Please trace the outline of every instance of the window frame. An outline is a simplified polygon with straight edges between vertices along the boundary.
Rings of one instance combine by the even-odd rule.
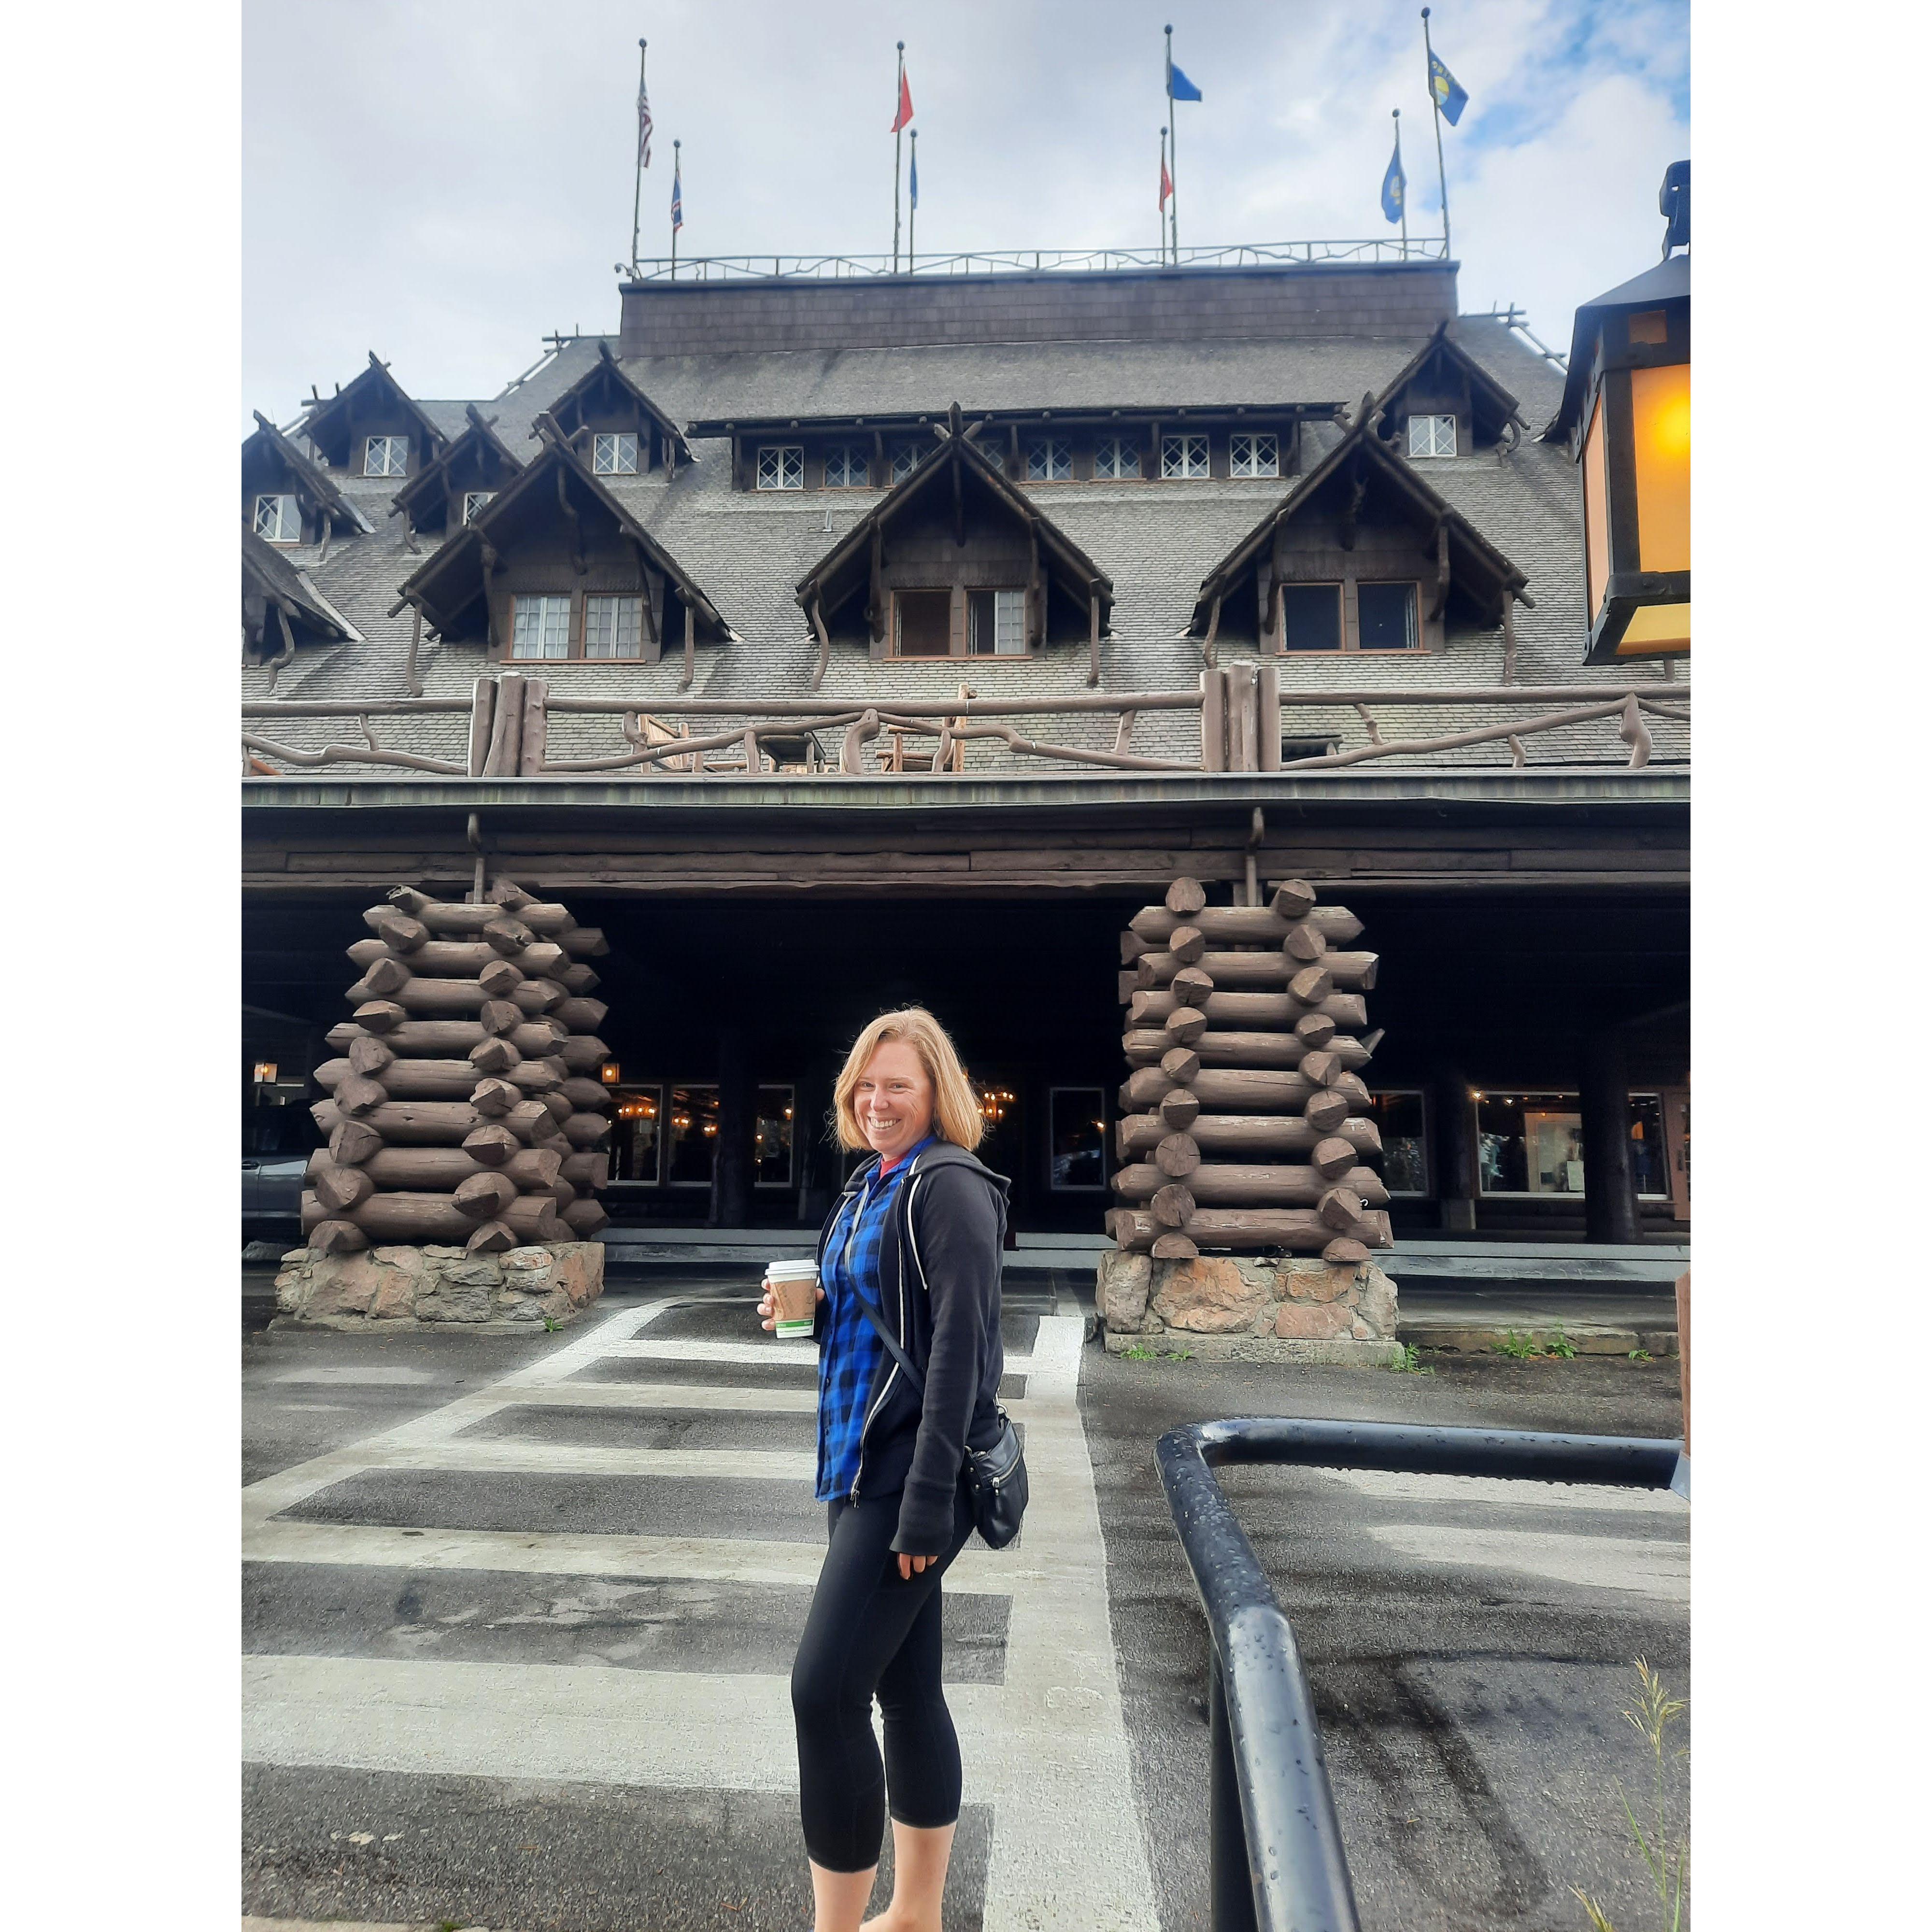
[[[579,640],[576,596],[574,592],[534,591],[512,593],[506,662],[518,664],[553,664],[568,661]],[[531,602],[562,603],[565,610],[565,650],[560,656],[545,654],[522,655],[518,651],[517,620],[524,604]],[[540,641],[544,618],[540,615],[538,620]]]
[[[302,519],[299,502],[295,493],[285,491],[257,492],[254,502],[252,528],[254,534],[263,541],[279,546],[298,546],[302,540]],[[277,505],[276,524],[278,534],[270,535],[261,528],[262,505],[270,502]],[[294,535],[290,536],[279,534],[283,525],[282,506],[288,506],[293,515]]]
[[[1024,586],[995,586],[970,587],[965,592],[967,608],[964,656],[981,662],[1024,658],[1031,654],[1027,639],[1026,591]],[[972,600],[975,596],[989,596],[993,598],[994,648],[992,651],[978,652],[974,650],[974,614]],[[1016,614],[1010,604],[1006,607],[1008,615],[1017,614],[1019,649],[1001,651],[998,647],[1003,598],[1018,600]]]
[[[1109,1157],[1109,1112],[1104,1085],[1070,1083],[1049,1085],[1047,1092],[1046,1147],[1047,1192],[1050,1194],[1085,1196],[1107,1193],[1110,1185]],[[1095,1183],[1063,1183],[1054,1178],[1054,1126],[1056,1100],[1063,1094],[1092,1094],[1097,1102],[1100,1120],[1100,1180]]]
[[[1385,1170],[1385,1153],[1382,1158],[1384,1167],[1378,1169],[1391,1199],[1427,1199],[1435,1198],[1436,1192],[1434,1151],[1430,1123],[1430,1111],[1428,1091],[1424,1088],[1403,1086],[1370,1090],[1371,1103],[1384,1098],[1413,1098],[1418,1104],[1420,1132],[1416,1137],[1420,1142],[1423,1186],[1419,1189],[1398,1188],[1389,1183]],[[1375,1118],[1372,1107],[1370,1118]]]
[[[955,626],[952,618],[955,586],[944,585],[911,585],[891,588],[887,592],[889,605],[886,656],[892,661],[916,662],[944,662],[964,655],[954,650]],[[944,596],[947,599],[946,648],[944,652],[905,652],[899,647],[902,630],[900,599],[907,596]]]
[[[906,479],[916,467],[922,452],[911,442],[902,442],[892,447],[888,466],[888,484],[896,485]]]
[[[614,1189],[662,1189],[665,1158],[667,1109],[665,1082],[650,1080],[638,1082],[622,1082],[611,1090],[618,1122],[622,1120],[622,1108],[627,1100],[650,1100],[655,1103],[656,1131],[653,1147],[652,1174],[650,1178],[622,1177],[614,1172],[616,1163],[616,1149],[613,1150],[613,1173],[607,1185]]]
[[[1410,413],[1406,419],[1405,452],[1409,460],[1449,460],[1458,456],[1460,450],[1460,432],[1456,414],[1452,411],[1425,411]],[[1415,440],[1418,426],[1425,424],[1432,425],[1429,434],[1430,448],[1418,449]],[[1448,448],[1438,446],[1443,424],[1448,424]]]
[[[802,443],[765,443],[754,446],[752,476],[754,491],[785,494],[804,489],[805,451]],[[790,482],[783,480],[788,466],[784,460],[788,454],[794,460],[796,480]],[[772,473],[779,480],[765,482],[766,456],[775,458]]]
[[[612,476],[635,476],[640,473],[642,440],[637,431],[592,431],[592,470],[593,475]],[[612,454],[617,460],[608,467],[600,460],[605,443],[613,445]],[[626,467],[620,459],[628,453],[630,464]]]
[[[754,1090],[752,1162],[754,1191],[761,1189],[777,1192],[790,1190],[797,1185],[799,1144],[797,1130],[797,1085],[796,1082],[768,1081],[756,1082]],[[760,1119],[770,1117],[760,1114],[758,1096],[768,1092],[782,1092],[790,1096],[784,1116],[790,1128],[788,1156],[788,1172],[783,1179],[767,1180],[757,1177],[760,1160],[758,1150],[758,1126]]]
[[[664,1189],[709,1190],[716,1180],[717,1142],[715,1135],[710,1143],[710,1172],[702,1180],[676,1180],[670,1174],[673,1144],[671,1136],[674,1105],[671,1097],[677,1090],[694,1091],[709,1090],[715,1096],[719,1095],[720,1083],[716,1078],[707,1080],[667,1080],[663,1082],[665,1099],[662,1119],[663,1126],[660,1170]],[[722,1100],[714,1100],[714,1115],[722,1112]]]
[[[466,528],[499,493],[494,490],[465,490],[462,498],[461,523]]]
[[[1160,453],[1160,473],[1162,480],[1205,480],[1211,476],[1213,445],[1208,434],[1191,432],[1162,433]],[[1169,467],[1170,448],[1176,445],[1180,446],[1184,467],[1176,469]],[[1198,443],[1200,452],[1200,467],[1197,470],[1184,466],[1191,460],[1190,446]]]
[[[1142,461],[1141,440],[1121,434],[1096,438],[1093,452],[1093,480],[1115,482],[1145,480],[1145,471]],[[1131,461],[1134,467],[1124,473],[1117,466],[1124,458]],[[1117,466],[1104,472],[1101,467],[1103,454]]]
[[[1074,481],[1073,446],[1071,438],[1050,434],[1030,438],[1024,448],[1025,481],[1030,483],[1054,483]],[[1036,473],[1036,459],[1044,455],[1045,473]],[[1055,463],[1064,463],[1064,468],[1055,470]]]
[[[511,591],[507,626],[508,640],[502,662],[512,664],[588,663],[602,665],[646,664],[657,662],[650,640],[650,620],[644,604],[650,592],[646,588],[620,588],[605,590],[544,590]],[[568,605],[568,650],[563,657],[525,657],[517,655],[515,629],[517,609],[522,602],[539,598],[560,599]],[[604,598],[634,599],[638,604],[636,647],[629,655],[614,657],[591,656],[588,651],[588,615],[590,600]]]
[[[1580,1093],[1559,1089],[1480,1088],[1471,1090],[1463,1103],[1468,1108],[1472,1144],[1475,1153],[1477,1199],[1551,1201],[1581,1203],[1587,1200],[1588,1186],[1587,1144],[1583,1148],[1584,1186],[1577,1191],[1486,1188],[1484,1184],[1480,1150],[1480,1105],[1485,1098],[1573,1102],[1564,1112],[1576,1114],[1581,1132],[1582,1110]],[[1635,1192],[1638,1204],[1660,1204],[1674,1210],[1675,1203],[1670,1189],[1666,1141],[1665,1190],[1662,1193]],[[1625,1104],[1642,1099],[1655,1102],[1660,1120],[1665,1118],[1665,1090],[1648,1088],[1628,1090]]]
[[[863,443],[854,441],[826,446],[820,466],[821,487],[830,489],[870,488],[872,459]],[[831,462],[835,455],[841,457],[844,476],[842,480],[834,482],[831,472]],[[852,458],[858,457],[858,475],[854,478]]]
[[[1285,614],[1281,628],[1282,642],[1280,656],[1299,660],[1322,661],[1352,655],[1406,658],[1430,654],[1429,625],[1421,580],[1412,577],[1359,578],[1352,575],[1340,578],[1279,578],[1276,582],[1282,590],[1334,589],[1340,593],[1340,640],[1335,651],[1293,649],[1286,645]],[[1406,585],[1410,586],[1416,620],[1416,642],[1412,646],[1362,645],[1359,592],[1363,585]]]
[[[364,440],[362,474],[365,478],[392,478],[407,476],[410,439],[406,435],[385,434],[370,435]],[[377,444],[384,446],[386,463],[392,466],[378,469],[373,466]],[[392,463],[395,446],[400,446],[401,456],[400,464]]]
[[[1229,432],[1229,478],[1238,479],[1279,479],[1280,474],[1280,437],[1277,431],[1238,430]],[[1244,440],[1251,445],[1250,467],[1237,467],[1236,446]],[[1259,467],[1259,446],[1268,446],[1268,467]]]
[[[583,662],[602,664],[639,662],[643,660],[646,640],[646,621],[644,608],[644,591],[586,591],[580,593],[580,620],[575,626],[580,648],[578,654]],[[593,656],[590,649],[589,621],[592,602],[616,603],[626,600],[634,606],[635,627],[634,648],[629,652],[618,652],[608,656],[601,653]],[[614,625],[614,638],[621,634],[622,625]]]

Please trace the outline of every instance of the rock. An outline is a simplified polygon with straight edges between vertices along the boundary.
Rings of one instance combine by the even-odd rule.
[[[374,1248],[370,1252],[373,1258],[379,1263],[406,1270],[414,1274],[422,1274],[429,1272],[429,1264],[425,1258],[428,1250],[410,1246],[384,1246]]]
[[[553,1264],[554,1258],[551,1250],[542,1246],[524,1246],[508,1250],[499,1257],[502,1268],[507,1272],[527,1270],[548,1270]]]
[[[1250,1334],[1258,1336],[1266,1336],[1273,1334],[1275,1310],[1272,1305],[1264,1306],[1254,1318],[1250,1327]]]
[[[1280,1339],[1318,1340],[1330,1339],[1351,1334],[1354,1318],[1348,1308],[1336,1304],[1284,1304],[1276,1310],[1274,1334]]]
[[[1107,1329],[1112,1333],[1138,1333],[1144,1318],[1154,1265],[1149,1256],[1116,1251],[1102,1258],[1096,1270],[1096,1300]]]
[[[1374,1335],[1379,1338],[1392,1337],[1396,1333],[1397,1321],[1397,1298],[1395,1282],[1373,1263],[1363,1264],[1359,1270],[1363,1280],[1359,1300],[1359,1311]]]
[[[1296,1302],[1331,1303],[1344,1297],[1354,1283],[1354,1269],[1335,1266],[1316,1260],[1297,1260],[1287,1263],[1281,1270],[1281,1298]]]
[[[540,1326],[544,1318],[544,1310],[538,1300],[508,1288],[500,1291],[495,1311],[496,1319],[531,1326]]]
[[[416,1305],[416,1318],[426,1322],[479,1322],[488,1321],[492,1313],[490,1288],[484,1284],[464,1285],[446,1282],[439,1292],[419,1298]]]
[[[574,1307],[584,1307],[601,1294],[603,1286],[604,1248],[598,1243],[575,1243],[560,1245],[556,1250],[553,1286],[563,1292]]]
[[[329,1316],[366,1314],[382,1282],[384,1271],[370,1252],[325,1256],[311,1270],[311,1286],[300,1311],[308,1318]]]
[[[502,1271],[494,1258],[478,1258],[440,1270],[441,1282],[449,1288],[494,1288],[500,1285],[503,1279]]]
[[[1267,1298],[1262,1286],[1245,1278],[1240,1268],[1230,1258],[1201,1257],[1154,1264],[1155,1286],[1150,1302],[1150,1309],[1171,1327],[1201,1334],[1229,1333],[1246,1329]]]
[[[368,1315],[372,1320],[411,1319],[415,1316],[418,1300],[425,1286],[426,1269],[394,1265],[388,1267],[369,1305]],[[379,1256],[386,1251],[376,1250]]]
[[[559,1323],[568,1321],[574,1312],[569,1296],[562,1288],[556,1288],[547,1293],[540,1301],[530,1304],[538,1307],[541,1315]]]
[[[451,1259],[462,1260],[466,1251],[461,1247],[438,1245],[426,1245],[418,1251],[424,1256],[435,1259]]]

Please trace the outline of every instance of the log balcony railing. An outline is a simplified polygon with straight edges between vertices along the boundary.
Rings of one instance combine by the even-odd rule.
[[[1648,764],[1654,746],[1646,717],[1688,723],[1690,685],[1646,681],[1567,686],[1282,691],[1276,665],[1262,662],[1204,670],[1197,690],[1007,698],[879,697],[809,698],[591,698],[560,695],[542,678],[514,672],[477,681],[470,697],[244,703],[244,775],[272,777],[339,764],[387,766],[450,777],[574,776],[630,771],[644,778],[672,770],[724,778],[787,772],[963,775],[967,743],[992,740],[1024,760],[1142,772],[1324,771],[1506,742],[1515,770],[1528,765],[1526,741],[1538,735],[1614,720],[1631,770]],[[467,756],[462,762],[386,743],[378,727],[430,716],[467,719]],[[1193,712],[1200,723],[1198,754],[1185,760],[1137,754],[1132,740],[1144,712]],[[1366,742],[1284,760],[1282,740],[1302,712],[1354,712]],[[1378,712],[1443,707],[1507,707],[1505,719],[1426,736],[1385,736]],[[1115,722],[1110,749],[1053,742],[1028,736],[1018,720],[1091,716]],[[551,718],[609,719],[616,742],[609,753],[554,757],[548,742]],[[275,721],[336,719],[354,724],[362,742],[295,746],[273,734]],[[829,758],[820,734],[838,734],[836,760]]]

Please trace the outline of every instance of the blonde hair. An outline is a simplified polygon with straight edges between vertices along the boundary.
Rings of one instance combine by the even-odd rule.
[[[915,1049],[933,1087],[932,1126],[938,1136],[970,1151],[977,1147],[986,1129],[979,1100],[948,1034],[931,1012],[921,1007],[909,1007],[882,1013],[863,1028],[854,1042],[836,1082],[834,1098],[838,1137],[843,1147],[856,1151],[869,1145],[858,1124],[854,1099],[857,1082],[879,1046],[886,1041],[904,1041]]]

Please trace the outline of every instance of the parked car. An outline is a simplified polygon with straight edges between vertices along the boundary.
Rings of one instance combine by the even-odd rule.
[[[279,1154],[243,1156],[242,1216],[243,1244],[259,1240],[296,1246],[300,1234],[300,1199],[308,1156]]]

